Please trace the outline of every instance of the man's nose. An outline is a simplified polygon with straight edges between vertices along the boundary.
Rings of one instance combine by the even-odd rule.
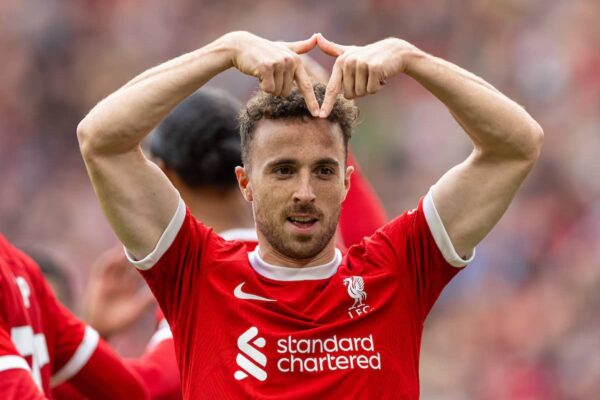
[[[301,173],[297,188],[294,194],[294,202],[307,203],[314,202],[316,197],[313,190],[311,182],[311,178],[310,173]]]

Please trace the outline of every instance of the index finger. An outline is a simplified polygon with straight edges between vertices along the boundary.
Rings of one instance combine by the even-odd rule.
[[[334,106],[337,99],[337,95],[340,93],[342,84],[342,73],[341,68],[337,60],[333,68],[332,74],[328,83],[324,97],[323,103],[321,106],[319,117],[323,118],[327,118],[331,112]]]
[[[313,117],[319,117],[319,104],[316,98],[314,91],[313,85],[307,72],[302,64],[299,64],[296,70],[295,75],[295,80],[297,83],[300,92],[303,96],[305,100],[308,109]]]

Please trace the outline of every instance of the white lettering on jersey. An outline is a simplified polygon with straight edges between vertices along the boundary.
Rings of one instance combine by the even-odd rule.
[[[350,297],[354,299],[354,303],[348,308],[348,315],[352,318],[372,311],[371,307],[365,304],[367,298],[367,294],[364,288],[364,279],[360,276],[351,276],[343,280],[345,286],[347,286],[347,292]]]
[[[31,292],[28,284],[26,280],[22,277],[19,276],[15,278],[16,283],[20,291],[23,298],[23,301],[26,308],[30,308],[30,302],[29,298],[31,294]]]
[[[30,356],[32,357],[31,368],[31,374],[37,386],[43,391],[40,369],[49,362],[49,357],[45,337],[43,333],[34,334],[31,326],[22,326],[20,327],[13,327],[11,330],[11,339],[17,351],[25,358]]]
[[[258,337],[258,330],[256,327],[252,327],[239,336],[237,344],[240,351],[236,358],[236,364],[243,370],[239,370],[234,373],[235,379],[240,380],[247,378],[249,374],[261,381],[265,381],[267,377],[266,371],[255,364],[265,367],[267,362],[267,357],[256,348],[264,348],[266,342],[264,338]],[[247,355],[252,361],[248,360]]]
[[[320,372],[353,369],[364,369],[381,370],[381,354],[376,351],[373,336],[357,337],[340,337],[334,335],[325,339],[314,338],[310,339],[297,339],[291,336],[277,340],[278,353],[283,356],[277,360],[277,367],[280,372],[287,373]]]
[[[234,290],[234,296],[239,299],[250,300],[255,300],[273,302],[277,300],[267,298],[260,296],[244,292],[242,288],[245,283],[246,282],[243,282],[237,286]]]

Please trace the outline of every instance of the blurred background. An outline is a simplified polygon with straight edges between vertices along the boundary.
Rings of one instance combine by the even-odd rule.
[[[465,399],[596,399],[600,392],[600,20],[599,0],[431,0],[311,1],[91,0],[1,0],[0,9],[0,230],[19,247],[43,251],[64,267],[76,310],[92,265],[99,254],[116,243],[95,198],[78,151],[75,129],[78,122],[94,104],[144,69],[201,46],[229,31],[244,29],[270,39],[297,40],[318,32],[342,44],[365,44],[393,35],[476,73],[521,104],[538,120],[546,132],[542,157],[503,220],[478,248],[478,258],[449,285],[426,323],[421,362],[422,398],[438,400]],[[471,145],[442,105],[407,77],[397,77],[379,95],[359,100],[362,118],[352,141],[358,160],[392,216],[416,205],[418,200],[447,169],[467,157]],[[256,88],[255,80],[230,70],[211,81],[209,85],[224,88],[245,101]],[[315,51],[313,55],[329,69],[333,61]],[[134,346],[121,349],[130,356],[142,349]]]

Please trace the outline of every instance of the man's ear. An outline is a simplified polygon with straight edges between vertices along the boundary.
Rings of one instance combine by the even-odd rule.
[[[347,166],[346,169],[344,179],[344,186],[345,190],[344,199],[344,201],[350,189],[351,181],[351,175],[352,175],[354,171],[354,167],[352,166]]]
[[[240,166],[235,167],[235,172],[238,183],[240,189],[242,194],[246,201],[251,202],[253,201],[252,192],[252,188],[250,183],[248,170],[244,167]]]

